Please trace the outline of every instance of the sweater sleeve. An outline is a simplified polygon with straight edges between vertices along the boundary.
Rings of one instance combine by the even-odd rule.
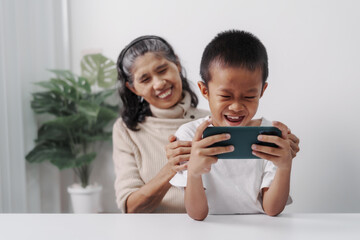
[[[116,179],[114,184],[116,196],[116,202],[119,209],[124,213],[126,213],[126,201],[130,194],[141,188],[144,184],[143,180],[141,179],[136,160],[135,155],[137,155],[138,151],[135,145],[130,138],[121,119],[115,122],[113,129],[113,158],[115,170]]]

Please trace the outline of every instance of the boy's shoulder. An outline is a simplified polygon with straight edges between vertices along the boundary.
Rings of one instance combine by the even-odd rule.
[[[175,135],[176,136],[178,140],[187,141],[191,141],[193,138],[195,134],[197,128],[200,124],[210,118],[207,115],[206,117],[200,118],[196,120],[192,121],[191,121],[180,126],[176,132]]]

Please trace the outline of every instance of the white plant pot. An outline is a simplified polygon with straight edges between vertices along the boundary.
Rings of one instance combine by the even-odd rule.
[[[101,196],[102,186],[96,184],[92,185],[88,185],[86,188],[82,188],[80,184],[73,184],[67,188],[68,192],[70,195],[74,213],[95,213],[102,212],[101,201]]]

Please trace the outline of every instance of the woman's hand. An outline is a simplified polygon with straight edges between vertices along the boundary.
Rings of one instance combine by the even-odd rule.
[[[169,144],[165,146],[166,154],[168,161],[167,166],[174,174],[179,171],[182,171],[187,169],[187,163],[189,159],[190,155],[191,148],[192,142],[190,141],[178,141],[174,135],[170,135],[168,139],[170,143]]]
[[[298,152],[300,151],[299,144],[300,141],[298,137],[292,133],[290,129],[288,129],[288,140],[290,144],[291,148],[292,157],[295,158]]]

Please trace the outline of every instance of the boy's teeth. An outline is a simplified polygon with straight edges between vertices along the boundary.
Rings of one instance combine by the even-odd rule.
[[[235,117],[231,116],[228,116],[229,119],[234,120],[239,120],[241,118],[239,116]]]
[[[159,95],[159,98],[165,98],[171,94],[171,89],[170,89],[164,93]]]

